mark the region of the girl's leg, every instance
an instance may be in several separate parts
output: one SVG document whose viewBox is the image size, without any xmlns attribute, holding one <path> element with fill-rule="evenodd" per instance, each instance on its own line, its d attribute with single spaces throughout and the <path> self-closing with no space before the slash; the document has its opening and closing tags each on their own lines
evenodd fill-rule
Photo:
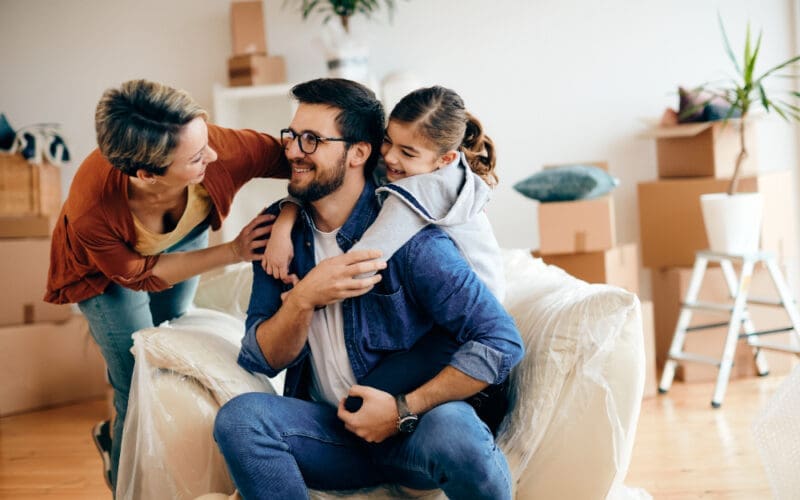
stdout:
<svg viewBox="0 0 800 500">
<path fill-rule="evenodd" d="M 114 391 L 114 407 L 117 414 L 112 427 L 111 473 L 112 484 L 116 484 L 122 436 L 134 363 L 134 358 L 130 351 L 132 344 L 132 334 L 140 329 L 153 326 L 149 305 L 150 301 L 147 293 L 134 291 L 112 283 L 107 288 L 104 293 L 81 302 L 77 304 L 88 321 L 91 333 L 100 348 L 106 363 L 110 382 Z"/>
</svg>

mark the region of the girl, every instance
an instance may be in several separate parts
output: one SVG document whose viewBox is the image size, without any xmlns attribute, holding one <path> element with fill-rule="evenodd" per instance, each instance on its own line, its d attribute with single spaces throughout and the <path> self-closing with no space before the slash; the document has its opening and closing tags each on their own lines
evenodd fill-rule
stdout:
<svg viewBox="0 0 800 500">
<path fill-rule="evenodd" d="M 391 112 L 381 153 L 385 162 L 374 170 L 378 191 L 384 200 L 380 214 L 353 249 L 380 249 L 386 261 L 417 232 L 429 224 L 438 225 L 449 234 L 474 270 L 500 301 L 504 298 L 505 288 L 500 250 L 484 210 L 490 194 L 490 188 L 496 185 L 494 144 L 484 133 L 480 122 L 465 110 L 463 100 L 452 90 L 438 86 L 417 89 L 404 97 Z M 267 273 L 288 283 L 295 280 L 288 267 L 293 256 L 290 233 L 297 216 L 297 205 L 285 202 L 275 223 L 262 260 L 262 265 Z"/>
</svg>

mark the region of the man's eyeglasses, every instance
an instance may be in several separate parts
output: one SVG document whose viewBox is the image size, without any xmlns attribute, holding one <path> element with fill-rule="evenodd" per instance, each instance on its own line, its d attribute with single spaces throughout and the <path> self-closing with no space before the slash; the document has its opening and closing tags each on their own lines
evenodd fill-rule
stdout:
<svg viewBox="0 0 800 500">
<path fill-rule="evenodd" d="M 280 130 L 280 136 L 281 144 L 284 148 L 288 148 L 294 139 L 299 138 L 299 142 L 298 142 L 300 151 L 308 155 L 313 154 L 317 149 L 320 142 L 336 141 L 341 142 L 352 142 L 348 139 L 343 137 L 320 137 L 313 133 L 308 131 L 298 134 L 293 130 L 289 128 Z"/>
</svg>

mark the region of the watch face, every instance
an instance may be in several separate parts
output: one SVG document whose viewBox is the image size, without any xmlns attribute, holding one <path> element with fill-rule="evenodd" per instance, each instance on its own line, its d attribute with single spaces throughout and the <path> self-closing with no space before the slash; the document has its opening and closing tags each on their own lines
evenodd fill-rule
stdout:
<svg viewBox="0 0 800 500">
<path fill-rule="evenodd" d="M 400 432 L 406 433 L 410 433 L 414 431 L 417 425 L 418 421 L 418 416 L 414 415 L 409 415 L 402 418 L 399 423 L 399 428 Z"/>
</svg>

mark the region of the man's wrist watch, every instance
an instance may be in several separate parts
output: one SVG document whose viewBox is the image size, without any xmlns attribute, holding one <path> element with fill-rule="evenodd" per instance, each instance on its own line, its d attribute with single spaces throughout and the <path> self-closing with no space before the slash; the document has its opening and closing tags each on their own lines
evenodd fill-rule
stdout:
<svg viewBox="0 0 800 500">
<path fill-rule="evenodd" d="M 398 413 L 398 417 L 397 424 L 398 430 L 402 433 L 410 434 L 416 429 L 419 419 L 418 415 L 410 411 L 404 394 L 400 394 L 395 397 Z"/>
</svg>

